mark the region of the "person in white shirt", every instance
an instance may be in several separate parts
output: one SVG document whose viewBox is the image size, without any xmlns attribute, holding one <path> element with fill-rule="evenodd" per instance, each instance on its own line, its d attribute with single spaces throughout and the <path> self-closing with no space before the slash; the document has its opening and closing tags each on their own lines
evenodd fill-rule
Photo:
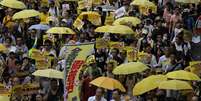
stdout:
<svg viewBox="0 0 201 101">
<path fill-rule="evenodd" d="M 49 11 L 48 11 L 51 17 L 52 16 L 56 16 L 54 17 L 60 16 L 60 12 L 58 7 L 55 6 L 55 2 L 52 2 L 48 5 L 50 5 Z"/>
<path fill-rule="evenodd" d="M 17 49 L 16 47 L 11 44 L 12 42 L 12 38 L 8 37 L 5 39 L 5 43 L 4 44 L 8 50 L 8 52 L 14 52 L 15 53 Z"/>
<path fill-rule="evenodd" d="M 88 101 L 107 101 L 103 96 L 104 94 L 104 90 L 101 88 L 97 88 L 95 96 L 92 96 L 88 98 Z"/>
<path fill-rule="evenodd" d="M 145 22 L 144 28 L 148 30 L 148 35 L 151 36 L 152 36 L 152 31 L 154 30 L 154 26 L 152 24 L 152 20 L 150 19 L 146 19 Z"/>
<path fill-rule="evenodd" d="M 163 68 L 161 69 L 165 71 L 165 66 L 166 62 L 168 62 L 170 54 L 170 48 L 169 47 L 165 47 L 163 51 L 164 51 L 164 55 L 162 55 L 159 59 L 158 63 L 158 67 L 159 67 Z"/>
</svg>

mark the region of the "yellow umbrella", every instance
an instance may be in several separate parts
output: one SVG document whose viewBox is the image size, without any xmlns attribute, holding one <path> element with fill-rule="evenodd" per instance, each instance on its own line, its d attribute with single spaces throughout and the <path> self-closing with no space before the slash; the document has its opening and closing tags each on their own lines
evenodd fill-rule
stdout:
<svg viewBox="0 0 201 101">
<path fill-rule="evenodd" d="M 48 29 L 46 33 L 57 34 L 75 34 L 75 33 L 72 29 L 65 27 L 53 27 L 49 29 L 49 31 Z"/>
<path fill-rule="evenodd" d="M 121 65 L 116 67 L 113 71 L 113 73 L 118 75 L 121 74 L 130 74 L 142 72 L 149 68 L 149 67 L 144 64 L 140 62 L 128 62 L 130 63 L 121 64 Z"/>
<path fill-rule="evenodd" d="M 2 44 L 0 44 L 0 52 L 5 51 L 8 49 Z"/>
<path fill-rule="evenodd" d="M 52 78 L 63 79 L 64 77 L 64 76 L 63 72 L 58 71 L 53 69 L 47 69 L 43 70 L 38 70 L 36 71 L 31 75 L 43 77 Z"/>
<path fill-rule="evenodd" d="M 5 95 L 0 95 L 0 101 L 10 101 L 10 97 Z"/>
<path fill-rule="evenodd" d="M 149 1 L 150 0 L 135 0 L 129 5 L 135 5 L 139 6 L 140 11 L 141 13 L 145 13 L 149 10 L 147 9 L 151 9 L 155 14 L 157 10 L 157 7 L 154 3 Z"/>
<path fill-rule="evenodd" d="M 168 72 L 170 73 L 166 74 L 167 77 L 173 79 L 187 80 L 200 80 L 200 79 L 196 74 L 182 70 L 177 70 L 179 71 Z"/>
<path fill-rule="evenodd" d="M 14 14 L 13 17 L 13 19 L 21 19 L 33 17 L 41 15 L 39 14 L 41 13 L 37 11 L 32 9 L 28 9 L 30 10 L 23 10 Z"/>
<path fill-rule="evenodd" d="M 136 95 L 140 95 L 152 90 L 157 88 L 159 86 L 160 82 L 167 80 L 167 77 L 164 75 L 152 75 L 148 77 L 139 82 L 134 86 L 133 91 L 133 95 L 138 96 Z"/>
<path fill-rule="evenodd" d="M 135 17 L 124 17 L 120 18 L 114 21 L 113 25 L 123 25 L 129 23 L 130 23 L 134 26 L 136 26 L 136 25 L 141 23 L 141 20 L 139 18 Z"/>
<path fill-rule="evenodd" d="M 100 25 L 101 23 L 101 17 L 99 13 L 97 12 L 91 11 L 87 11 L 89 12 L 83 12 L 78 16 L 79 20 L 80 18 L 82 21 L 85 16 L 87 20 L 88 19 L 92 24 L 96 25 Z"/>
<path fill-rule="evenodd" d="M 201 62 L 199 61 L 192 61 L 194 62 L 190 62 L 190 66 L 187 67 L 183 70 L 189 71 L 199 76 L 201 72 Z"/>
<path fill-rule="evenodd" d="M 108 33 L 125 34 L 135 34 L 132 29 L 127 26 L 123 25 L 113 25 L 115 26 L 105 25 L 107 26 L 102 26 L 95 29 L 95 32 Z"/>
<path fill-rule="evenodd" d="M 111 90 L 118 89 L 122 91 L 123 92 L 125 92 L 126 91 L 122 84 L 117 80 L 111 78 L 105 77 L 99 77 L 94 80 L 89 83 L 98 87 L 100 87 Z"/>
<path fill-rule="evenodd" d="M 108 25 L 104 25 L 106 26 L 102 26 L 95 29 L 95 32 L 107 33 L 111 33 L 109 31 L 112 26 Z"/>
<path fill-rule="evenodd" d="M 16 0 L 4 0 L 0 2 L 1 5 L 7 7 L 17 9 L 25 9 L 26 7 L 24 3 L 20 1 Z"/>
<path fill-rule="evenodd" d="M 188 64 L 190 64 L 190 66 L 197 65 L 197 64 L 201 64 L 201 61 L 192 61 Z"/>
<path fill-rule="evenodd" d="M 149 0 L 135 0 L 130 5 L 137 5 L 137 6 L 152 6 L 152 5 Z M 150 5 L 151 4 L 151 5 Z"/>
<path fill-rule="evenodd" d="M 167 80 L 169 81 L 164 81 L 159 84 L 159 89 L 163 89 L 176 90 L 185 90 L 192 89 L 191 85 L 184 81 L 176 80 Z"/>
<path fill-rule="evenodd" d="M 181 3 L 193 4 L 197 4 L 201 1 L 199 0 L 175 0 L 176 2 Z"/>
</svg>

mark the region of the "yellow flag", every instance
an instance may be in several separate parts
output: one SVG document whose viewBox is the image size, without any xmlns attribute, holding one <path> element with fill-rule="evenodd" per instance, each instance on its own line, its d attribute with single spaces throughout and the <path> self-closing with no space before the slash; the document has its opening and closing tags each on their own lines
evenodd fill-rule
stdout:
<svg viewBox="0 0 201 101">
<path fill-rule="evenodd" d="M 37 60 L 36 63 L 36 68 L 39 69 L 48 69 L 49 66 L 50 68 L 50 66 L 47 60 Z"/>
<path fill-rule="evenodd" d="M 83 27 L 84 23 L 81 19 L 78 18 L 74 21 L 73 26 L 79 30 Z"/>
<path fill-rule="evenodd" d="M 54 44 L 55 40 L 55 39 L 53 35 L 51 34 L 45 34 L 47 35 L 43 35 L 43 42 L 44 44 L 45 40 L 49 40 L 53 42 Z"/>
<path fill-rule="evenodd" d="M 124 47 L 124 43 L 122 42 L 110 42 L 110 48 L 112 48 L 123 49 Z"/>
<path fill-rule="evenodd" d="M 101 5 L 102 1 L 103 0 L 93 0 L 93 4 L 96 5 Z"/>
<path fill-rule="evenodd" d="M 87 6 L 86 4 L 87 8 L 91 8 L 92 6 L 93 0 L 87 0 Z"/>
<path fill-rule="evenodd" d="M 137 50 L 133 47 L 125 47 L 125 49 L 127 52 L 127 58 L 129 62 L 137 61 Z"/>
<path fill-rule="evenodd" d="M 106 25 L 112 25 L 112 24 L 114 21 L 114 12 L 109 12 L 111 13 L 107 15 L 104 23 Z"/>
<path fill-rule="evenodd" d="M 83 0 L 79 1 L 78 2 L 78 9 L 82 9 L 86 8 L 86 2 Z"/>
<path fill-rule="evenodd" d="M 108 48 L 109 46 L 109 45 L 108 41 L 107 41 L 103 39 L 96 39 L 96 47 L 97 49 L 102 48 Z"/>
</svg>

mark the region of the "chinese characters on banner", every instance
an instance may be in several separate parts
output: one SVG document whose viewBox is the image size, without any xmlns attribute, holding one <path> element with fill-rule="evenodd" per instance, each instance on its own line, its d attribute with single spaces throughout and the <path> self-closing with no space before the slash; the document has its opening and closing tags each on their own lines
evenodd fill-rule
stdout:
<svg viewBox="0 0 201 101">
<path fill-rule="evenodd" d="M 94 42 L 93 44 L 88 44 L 76 46 L 77 45 L 73 46 L 67 46 L 69 50 L 70 54 L 68 54 L 66 62 L 67 62 L 66 65 L 67 63 L 66 69 L 67 67 L 68 72 L 69 73 L 65 74 L 67 76 L 66 81 L 66 86 L 64 91 L 67 91 L 68 97 L 68 99 L 73 99 L 75 96 L 77 100 L 80 101 L 78 96 L 76 95 L 79 95 L 79 89 L 78 91 L 79 86 L 75 83 L 80 80 L 77 78 L 79 78 L 80 70 L 81 69 L 83 64 L 84 64 L 87 57 L 87 56 L 92 54 L 94 46 Z"/>
</svg>

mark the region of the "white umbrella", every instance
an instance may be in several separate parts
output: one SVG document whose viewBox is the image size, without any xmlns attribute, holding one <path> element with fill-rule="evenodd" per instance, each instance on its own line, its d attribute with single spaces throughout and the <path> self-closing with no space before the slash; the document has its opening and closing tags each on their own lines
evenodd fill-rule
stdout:
<svg viewBox="0 0 201 101">
<path fill-rule="evenodd" d="M 47 25 L 41 24 L 37 24 L 35 25 L 31 25 L 33 26 L 29 27 L 29 30 L 35 29 L 38 30 L 47 30 L 51 28 Z"/>
</svg>

